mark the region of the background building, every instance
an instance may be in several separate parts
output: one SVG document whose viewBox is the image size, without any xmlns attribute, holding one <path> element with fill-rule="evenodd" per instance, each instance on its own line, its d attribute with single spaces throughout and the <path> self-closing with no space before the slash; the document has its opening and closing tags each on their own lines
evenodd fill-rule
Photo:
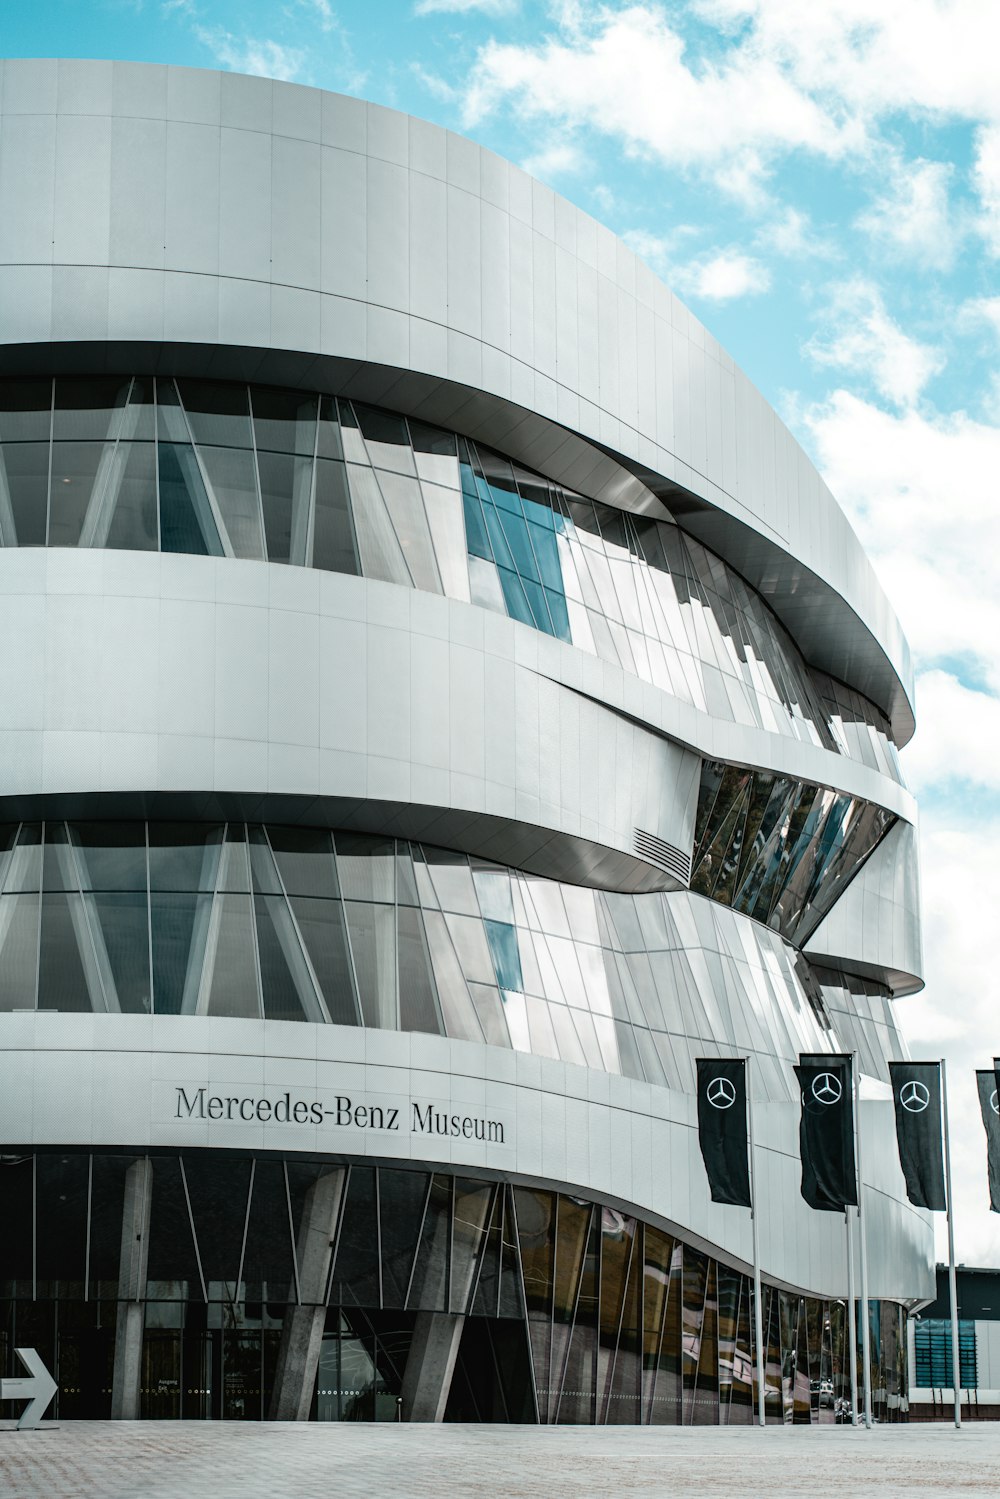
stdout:
<svg viewBox="0 0 1000 1499">
<path fill-rule="evenodd" d="M 1000 1271 L 962 1265 L 956 1269 L 959 1328 L 960 1379 L 964 1419 L 997 1419 L 1000 1414 Z M 947 1265 L 938 1265 L 936 1298 L 908 1322 L 909 1353 L 908 1360 L 911 1411 L 916 1418 L 930 1420 L 953 1420 L 952 1327 Z"/>
<path fill-rule="evenodd" d="M 895 1152 L 885 1061 L 903 1053 L 894 999 L 920 987 L 914 805 L 895 757 L 913 730 L 906 642 L 845 517 L 777 417 L 688 310 L 611 233 L 508 163 L 445 130 L 357 100 L 257 78 L 132 64 L 6 62 L 0 99 L 0 816 L 0 1122 L 5 1355 L 33 1343 L 60 1380 L 58 1415 L 249 1417 L 410 1418 L 682 1422 L 750 1420 L 749 1214 L 710 1203 L 695 1133 L 694 1057 L 749 1053 L 757 1107 L 769 1412 L 773 1420 L 833 1420 L 846 1373 L 844 1230 L 800 1201 L 793 1063 L 799 1050 L 857 1050 L 862 1071 L 877 1414 L 906 1409 L 905 1305 L 933 1294 L 930 1218 L 908 1206 Z"/>
</svg>

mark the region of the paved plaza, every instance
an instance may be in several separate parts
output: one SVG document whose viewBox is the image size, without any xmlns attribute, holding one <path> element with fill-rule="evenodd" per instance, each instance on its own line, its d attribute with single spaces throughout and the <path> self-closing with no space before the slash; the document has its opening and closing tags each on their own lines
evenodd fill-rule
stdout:
<svg viewBox="0 0 1000 1499">
<path fill-rule="evenodd" d="M 947 1426 L 894 1426 L 866 1432 L 829 1428 L 720 1429 L 350 1425 L 344 1424 L 80 1423 L 20 1433 L 0 1428 L 0 1494 L 5 1499 L 288 1499 L 384 1499 L 456 1499 L 460 1496 L 542 1496 L 546 1499 L 582 1499 L 586 1496 L 720 1495 L 745 1496 L 829 1495 L 996 1495 L 1000 1490 L 1000 1424 L 974 1423 L 959 1433 Z"/>
</svg>

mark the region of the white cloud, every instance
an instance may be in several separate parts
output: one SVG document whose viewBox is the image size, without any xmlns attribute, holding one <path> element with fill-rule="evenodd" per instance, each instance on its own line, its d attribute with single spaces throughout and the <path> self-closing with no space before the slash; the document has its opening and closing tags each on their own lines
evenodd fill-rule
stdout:
<svg viewBox="0 0 1000 1499">
<path fill-rule="evenodd" d="M 890 161 L 890 180 L 886 190 L 857 220 L 858 226 L 881 246 L 929 267 L 946 270 L 953 262 L 959 239 L 959 227 L 949 201 L 949 182 L 954 170 L 951 164 L 920 159 L 910 163 L 895 157 Z"/>
<path fill-rule="evenodd" d="M 977 134 L 973 181 L 980 199 L 981 209 L 980 230 L 992 254 L 1000 258 L 1000 125 L 993 125 L 981 129 Z"/>
<path fill-rule="evenodd" d="M 834 94 L 856 110 L 873 117 L 899 110 L 931 111 L 956 114 L 968 119 L 1000 117 L 995 61 L 1000 47 L 1000 9 L 986 0 L 859 0 L 825 0 L 809 7 L 794 0 L 701 0 L 696 7 L 704 18 L 731 24 L 742 46 L 780 59 L 802 88 L 822 94 Z M 735 30 L 749 22 L 748 32 Z"/>
<path fill-rule="evenodd" d="M 304 49 L 287 46 L 272 40 L 240 37 L 221 29 L 198 26 L 195 30 L 198 40 L 211 50 L 218 62 L 233 71 L 292 82 L 301 75 L 308 55 Z"/>
<path fill-rule="evenodd" d="M 822 471 L 854 523 L 897 610 L 918 660 L 928 667 L 935 663 L 966 662 L 964 674 L 1000 688 L 1000 508 L 997 502 L 997 476 L 1000 472 L 1000 427 L 974 419 L 962 412 L 926 415 L 910 409 L 894 415 L 845 391 L 836 391 L 828 401 L 808 408 L 801 418 Z"/>
<path fill-rule="evenodd" d="M 322 31 L 330 32 L 338 28 L 339 24 L 331 0 L 299 0 L 299 4 L 314 13 Z"/>
<path fill-rule="evenodd" d="M 823 239 L 812 230 L 809 214 L 788 205 L 784 210 L 771 214 L 755 235 L 755 245 L 789 259 L 801 259 L 806 257 L 833 258 L 837 252 L 829 238 Z"/>
<path fill-rule="evenodd" d="M 572 142 L 552 139 L 537 153 L 525 159 L 522 164 L 524 170 L 534 177 L 547 181 L 556 176 L 578 172 L 584 164 L 585 158 L 577 145 Z"/>
<path fill-rule="evenodd" d="M 1000 698 L 989 691 L 966 685 L 952 672 L 936 668 L 921 673 L 918 680 L 916 709 L 919 731 L 905 753 L 905 770 L 908 781 L 917 794 L 933 790 L 938 796 L 951 786 L 961 795 L 962 782 L 1000 794 L 1000 756 L 996 753 L 1000 739 Z"/>
<path fill-rule="evenodd" d="M 678 225 L 670 234 L 661 236 L 642 230 L 629 231 L 622 236 L 630 248 L 665 280 L 678 295 L 719 303 L 767 291 L 771 283 L 770 271 L 761 261 L 734 247 L 713 250 L 693 260 L 686 261 L 679 258 L 681 247 L 696 231 L 690 225 Z"/>
<path fill-rule="evenodd" d="M 687 35 L 685 8 L 644 0 L 639 3 L 584 5 L 564 0 L 551 6 L 552 30 L 541 40 L 504 45 L 492 40 L 480 48 L 465 90 L 465 120 L 470 126 L 495 109 L 511 109 L 535 127 L 594 128 L 626 151 L 684 171 L 703 171 L 727 193 L 757 207 L 766 202 L 764 186 L 777 160 L 797 151 L 828 158 L 853 157 L 864 169 L 884 172 L 887 160 L 896 179 L 864 218 L 868 230 L 903 253 L 921 252 L 928 263 L 947 266 L 957 231 L 947 215 L 946 168 L 920 159 L 909 167 L 879 134 L 886 121 L 898 113 L 938 122 L 951 118 L 981 127 L 973 186 L 981 198 L 981 229 L 995 253 L 1000 254 L 1000 101 L 995 60 L 1000 51 L 1000 6 L 979 0 L 829 0 L 808 7 L 793 0 L 692 0 L 688 10 L 716 29 Z M 422 0 L 423 8 L 469 8 L 476 0 Z M 492 7 L 503 0 L 480 0 L 479 8 Z"/>
<path fill-rule="evenodd" d="M 1000 296 L 968 299 L 959 309 L 957 321 L 960 327 L 967 328 L 985 324 L 1000 338 Z"/>
<path fill-rule="evenodd" d="M 869 379 L 883 396 L 898 406 L 910 406 L 917 400 L 928 380 L 944 366 L 938 351 L 908 336 L 888 314 L 881 296 L 876 287 L 860 278 L 855 278 L 835 288 L 822 318 L 829 331 L 826 335 L 817 334 L 805 344 L 804 351 L 815 363 L 842 369 L 861 379 Z"/>
<path fill-rule="evenodd" d="M 535 124 L 546 121 L 561 129 L 595 128 L 619 141 L 626 152 L 676 167 L 706 169 L 726 191 L 749 200 L 758 195 L 774 154 L 800 146 L 829 157 L 843 152 L 852 132 L 787 78 L 777 60 L 751 48 L 737 48 L 718 60 L 702 59 L 699 66 L 689 66 L 684 40 L 659 5 L 640 4 L 617 9 L 602 6 L 591 13 L 571 5 L 558 12 L 559 32 L 536 44 L 501 44 L 492 40 L 480 49 L 465 98 L 464 118 L 470 126 L 498 107 L 513 107 L 522 118 Z"/>
<path fill-rule="evenodd" d="M 519 8 L 520 0 L 418 0 L 413 9 L 416 15 L 426 15 L 440 13 L 461 13 L 479 12 L 488 16 L 499 17 L 513 13 Z"/>
<path fill-rule="evenodd" d="M 770 272 L 762 262 L 734 249 L 726 249 L 689 266 L 678 268 L 674 274 L 674 283 L 682 294 L 719 303 L 750 295 L 759 294 L 769 289 L 771 282 Z"/>
</svg>

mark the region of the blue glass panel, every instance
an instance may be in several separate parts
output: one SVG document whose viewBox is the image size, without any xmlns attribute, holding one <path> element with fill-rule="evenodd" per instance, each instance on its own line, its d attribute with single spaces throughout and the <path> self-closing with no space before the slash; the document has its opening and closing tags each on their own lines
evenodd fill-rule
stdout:
<svg viewBox="0 0 1000 1499">
<path fill-rule="evenodd" d="M 522 505 L 526 519 L 551 531 L 557 525 L 557 519 L 561 521 L 561 515 L 557 518 L 552 509 L 548 506 L 526 498 L 522 497 Z"/>
<path fill-rule="evenodd" d="M 492 504 L 485 504 L 483 509 L 490 541 L 492 544 L 494 557 L 498 565 L 502 568 L 516 569 L 516 564 L 504 533 L 498 512 Z"/>
<path fill-rule="evenodd" d="M 522 578 L 522 584 L 534 617 L 535 623 L 538 628 L 546 633 L 553 633 L 552 626 L 543 590 L 539 584 L 528 578 Z"/>
<path fill-rule="evenodd" d="M 515 927 L 511 924 L 485 919 L 484 924 L 499 987 L 507 991 L 523 992 L 523 981 Z"/>
<path fill-rule="evenodd" d="M 564 593 L 564 586 L 555 535 L 551 530 L 544 530 L 532 525 L 529 529 L 529 537 L 532 543 L 537 562 L 540 579 L 546 587 Z"/>
<path fill-rule="evenodd" d="M 522 515 L 521 502 L 516 492 L 501 487 L 495 483 L 488 486 L 491 497 L 498 507 L 506 511 L 514 513 L 520 519 Z"/>
<path fill-rule="evenodd" d="M 487 535 L 481 506 L 476 496 L 465 493 L 463 499 L 468 550 L 469 554 L 489 561 L 494 559 Z"/>
<path fill-rule="evenodd" d="M 501 513 L 499 517 L 516 567 L 522 578 L 538 581 L 539 575 L 534 553 L 531 546 L 526 524 L 520 514 Z"/>
<path fill-rule="evenodd" d="M 517 574 L 506 568 L 498 568 L 499 575 L 509 616 L 534 627 L 535 621 L 526 597 L 522 583 Z"/>
<path fill-rule="evenodd" d="M 461 484 L 464 493 L 474 496 L 478 493 L 474 474 L 472 468 L 468 463 L 463 461 L 460 465 Z"/>
<path fill-rule="evenodd" d="M 222 555 L 223 551 L 193 450 L 190 446 L 159 443 L 158 448 L 161 546 L 162 551 L 200 555 Z"/>
</svg>

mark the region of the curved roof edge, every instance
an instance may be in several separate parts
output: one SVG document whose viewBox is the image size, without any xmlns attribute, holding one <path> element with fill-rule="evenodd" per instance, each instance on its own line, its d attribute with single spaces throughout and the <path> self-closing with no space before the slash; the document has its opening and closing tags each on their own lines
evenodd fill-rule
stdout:
<svg viewBox="0 0 1000 1499">
<path fill-rule="evenodd" d="M 560 461 L 558 432 L 582 463 L 595 446 L 655 481 L 655 492 L 702 502 L 683 511 L 683 524 L 701 529 L 785 614 L 794 634 L 804 628 L 825 669 L 869 694 L 889 713 L 902 743 L 912 730 L 912 676 L 901 628 L 846 517 L 803 450 L 747 377 L 673 293 L 609 229 L 490 151 L 438 126 L 345 95 L 238 74 L 123 62 L 14 60 L 4 63 L 0 115 L 30 169 L 0 178 L 0 345 L 91 343 L 211 344 L 270 352 L 278 372 L 257 376 L 295 384 L 319 357 L 421 379 L 456 401 L 473 436 L 476 399 L 506 413 L 511 431 L 545 473 Z M 74 142 L 72 174 L 60 165 Z"/>
</svg>

